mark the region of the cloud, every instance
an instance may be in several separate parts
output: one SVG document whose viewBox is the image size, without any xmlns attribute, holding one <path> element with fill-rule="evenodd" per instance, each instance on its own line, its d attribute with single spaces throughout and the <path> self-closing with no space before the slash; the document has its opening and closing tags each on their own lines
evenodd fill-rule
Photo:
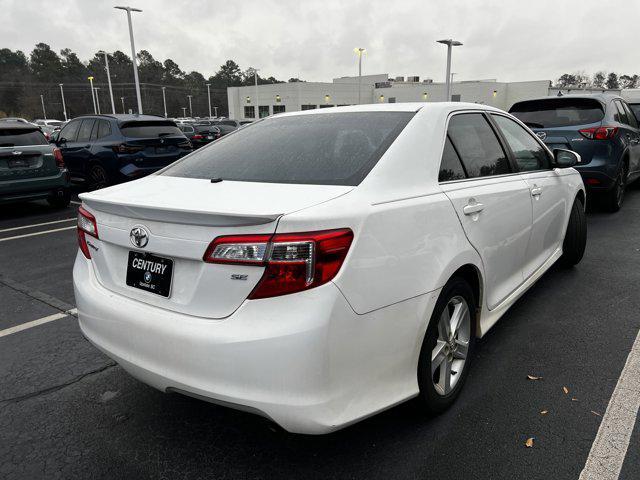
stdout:
<svg viewBox="0 0 640 480">
<path fill-rule="evenodd" d="M 255 66 L 265 75 L 285 79 L 296 77 L 314 81 L 327 81 L 334 77 L 356 73 L 356 58 L 352 48 L 363 45 L 368 51 L 363 63 L 364 73 L 388 73 L 392 75 L 416 75 L 442 80 L 444 76 L 445 47 L 435 43 L 436 39 L 454 37 L 466 45 L 455 49 L 453 69 L 459 79 L 495 78 L 505 81 L 557 78 L 561 73 L 582 70 L 592 73 L 601 69 L 631 74 L 640 70 L 633 52 L 636 21 L 640 16 L 640 3 L 632 0 L 617 1 L 614 8 L 595 0 L 585 0 L 577 8 L 575 3 L 544 0 L 533 2 L 518 0 L 407 0 L 403 1 L 357 0 L 223 0 L 121 0 L 144 11 L 134 15 L 135 47 L 148 50 L 158 59 L 173 58 L 185 71 L 198 70 L 207 76 L 214 73 L 225 60 L 234 59 L 244 68 Z M 0 34 L 0 47 L 30 51 L 37 42 L 46 42 L 56 50 L 69 47 L 86 61 L 99 49 L 130 51 L 125 13 L 112 8 L 121 1 L 87 0 L 4 0 L 2 5 L 4 22 Z"/>
</svg>

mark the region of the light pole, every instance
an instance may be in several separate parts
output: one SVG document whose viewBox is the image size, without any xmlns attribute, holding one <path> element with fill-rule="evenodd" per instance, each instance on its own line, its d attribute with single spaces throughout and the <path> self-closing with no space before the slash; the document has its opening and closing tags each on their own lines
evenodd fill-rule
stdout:
<svg viewBox="0 0 640 480">
<path fill-rule="evenodd" d="M 181 107 L 183 111 L 183 118 L 187 117 L 186 116 L 186 107 Z"/>
<path fill-rule="evenodd" d="M 129 7 L 117 6 L 113 8 L 124 10 L 127 12 L 128 25 L 129 29 L 131 47 L 133 68 L 134 72 L 134 78 L 135 82 L 137 99 L 138 107 L 138 114 L 143 114 L 142 105 L 141 95 L 136 56 L 131 15 L 131 12 L 142 12 L 142 10 L 135 8 Z"/>
<path fill-rule="evenodd" d="M 89 76 L 88 79 L 90 82 L 91 91 L 92 97 L 93 106 L 94 110 L 94 114 L 97 114 L 96 102 L 94 93 L 93 80 L 94 77 L 93 76 Z"/>
<path fill-rule="evenodd" d="M 208 105 L 209 117 L 210 119 L 212 115 L 211 106 L 211 102 L 210 87 L 210 83 L 206 83 L 208 96 Z"/>
<path fill-rule="evenodd" d="M 259 69 L 258 69 L 251 67 L 254 76 L 255 94 L 255 117 L 253 118 L 259 119 L 259 111 L 258 90 L 258 73 Z"/>
<path fill-rule="evenodd" d="M 63 113 L 65 121 L 67 121 L 68 120 L 67 115 L 65 100 L 64 96 L 63 85 L 62 83 L 59 84 L 61 95 L 62 101 Z"/>
<path fill-rule="evenodd" d="M 447 45 L 447 56 L 446 79 L 446 100 L 448 103 L 451 99 L 451 66 L 452 46 L 462 46 L 464 43 L 451 39 L 445 39 L 443 40 L 439 40 L 436 42 Z"/>
<path fill-rule="evenodd" d="M 120 97 L 122 105 L 122 110 L 124 115 L 126 113 L 124 99 L 124 97 Z"/>
<path fill-rule="evenodd" d="M 216 118 L 218 117 L 217 112 L 218 107 L 216 106 L 212 107 L 214 108 L 214 114 Z"/>
<path fill-rule="evenodd" d="M 97 114 L 99 115 L 101 114 L 98 91 L 99 91 L 99 87 L 96 87 L 94 88 L 95 92 L 95 99 L 97 107 Z"/>
<path fill-rule="evenodd" d="M 114 114 L 116 113 L 113 94 L 112 85 L 111 81 L 110 74 L 108 59 L 108 55 L 106 51 L 102 51 L 97 52 L 104 55 L 106 71 L 107 75 L 110 97 L 112 109 L 112 113 Z"/>
<path fill-rule="evenodd" d="M 164 115 L 166 119 L 168 117 L 167 110 L 166 99 L 166 95 L 165 93 L 166 87 L 163 86 L 162 89 L 163 100 L 164 110 Z"/>
<path fill-rule="evenodd" d="M 189 105 L 190 117 L 193 118 L 192 103 L 192 95 L 187 95 L 189 101 Z"/>
<path fill-rule="evenodd" d="M 366 52 L 366 48 L 358 47 L 354 49 L 354 51 L 358 56 L 358 104 L 361 104 L 361 85 L 362 65 L 362 57 L 365 52 Z"/>
<path fill-rule="evenodd" d="M 45 106 L 44 101 L 42 93 L 40 96 L 42 105 L 43 112 L 43 116 L 45 120 L 47 119 L 46 114 Z"/>
</svg>

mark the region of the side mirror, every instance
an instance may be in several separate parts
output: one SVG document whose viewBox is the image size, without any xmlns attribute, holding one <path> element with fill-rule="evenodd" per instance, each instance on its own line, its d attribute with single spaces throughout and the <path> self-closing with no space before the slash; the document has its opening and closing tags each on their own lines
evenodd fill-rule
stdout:
<svg viewBox="0 0 640 480">
<path fill-rule="evenodd" d="M 570 150 L 560 149 L 553 149 L 554 159 L 554 167 L 559 168 L 569 168 L 581 163 L 581 159 L 580 155 L 575 152 Z"/>
</svg>

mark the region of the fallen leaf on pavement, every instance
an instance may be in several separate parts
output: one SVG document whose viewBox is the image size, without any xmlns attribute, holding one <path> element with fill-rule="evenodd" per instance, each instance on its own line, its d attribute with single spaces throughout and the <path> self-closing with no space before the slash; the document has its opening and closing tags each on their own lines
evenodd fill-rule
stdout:
<svg viewBox="0 0 640 480">
<path fill-rule="evenodd" d="M 527 375 L 527 378 L 530 380 L 539 380 L 543 378 L 544 377 L 539 376 L 529 375 Z"/>
<path fill-rule="evenodd" d="M 533 437 L 529 438 L 528 438 L 525 443 L 525 446 L 529 448 L 533 447 L 534 439 Z"/>
<path fill-rule="evenodd" d="M 595 411 L 591 410 L 592 415 L 593 414 L 601 417 L 602 415 L 599 413 Z"/>
<path fill-rule="evenodd" d="M 542 415 L 546 415 L 548 412 L 548 410 L 544 410 L 539 413 Z"/>
<path fill-rule="evenodd" d="M 568 394 L 569 392 L 568 388 L 565 386 L 563 386 L 563 390 L 565 394 Z"/>
<path fill-rule="evenodd" d="M 577 398 L 573 397 L 572 396 L 571 401 L 579 401 Z"/>
</svg>

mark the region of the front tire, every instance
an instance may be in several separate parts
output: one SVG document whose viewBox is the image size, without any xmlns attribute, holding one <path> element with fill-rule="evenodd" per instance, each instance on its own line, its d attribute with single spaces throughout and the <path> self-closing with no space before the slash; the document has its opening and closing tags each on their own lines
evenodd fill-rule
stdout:
<svg viewBox="0 0 640 480">
<path fill-rule="evenodd" d="M 577 197 L 573 204 L 563 244 L 563 253 L 561 259 L 562 266 L 571 267 L 579 263 L 583 257 L 586 245 L 587 233 L 587 229 L 586 218 L 582 201 Z"/>
<path fill-rule="evenodd" d="M 426 412 L 432 414 L 440 413 L 452 405 L 461 391 L 467 375 L 475 344 L 476 299 L 471 288 L 463 278 L 453 277 L 444 287 L 436 304 L 427 329 L 419 358 L 418 373 L 418 381 L 420 389 L 419 401 Z"/>
</svg>

